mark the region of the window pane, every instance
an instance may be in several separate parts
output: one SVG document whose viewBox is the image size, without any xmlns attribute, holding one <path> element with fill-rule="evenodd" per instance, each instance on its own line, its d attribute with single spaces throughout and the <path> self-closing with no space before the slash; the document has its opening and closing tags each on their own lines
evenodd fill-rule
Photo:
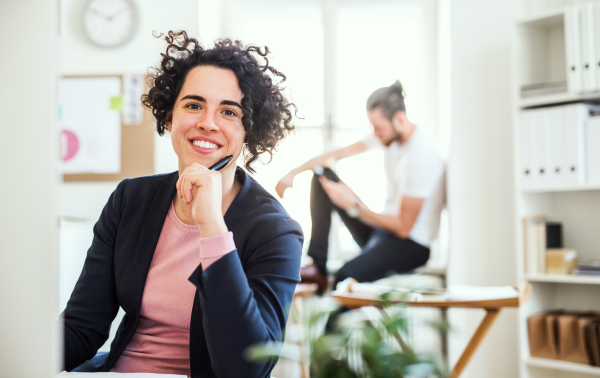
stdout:
<svg viewBox="0 0 600 378">
<path fill-rule="evenodd" d="M 426 106 L 425 55 L 426 40 L 424 34 L 424 22 L 421 4 L 407 2 L 400 4 L 374 4 L 348 5 L 340 8 L 337 19 L 336 82 L 336 126 L 344 128 L 361 128 L 369 125 L 365 109 L 365 104 L 368 97 L 375 89 L 392 84 L 397 79 L 401 81 L 408 95 L 406 99 L 407 112 L 410 120 L 417 123 L 426 120 L 425 113 Z"/>
<path fill-rule="evenodd" d="M 268 191 L 279 199 L 275 191 L 275 187 L 279 179 L 293 168 L 298 166 L 313 156 L 319 155 L 323 149 L 322 133 L 320 128 L 301 128 L 282 142 L 272 160 L 267 166 L 257 162 L 254 167 L 257 173 L 252 176 Z M 299 222 L 303 229 L 306 241 L 310 239 L 311 229 L 311 223 L 309 202 L 310 194 L 310 182 L 312 178 L 312 171 L 307 171 L 296 176 L 293 189 L 286 191 L 284 198 L 279 200 L 290 214 L 292 218 Z M 307 242 L 303 246 L 308 247 Z"/>
<path fill-rule="evenodd" d="M 239 39 L 246 43 L 250 43 L 268 46 L 273 53 L 272 65 L 287 76 L 285 86 L 290 89 L 291 98 L 298 106 L 298 115 L 304 119 L 298 120 L 297 125 L 321 125 L 323 121 L 323 32 L 321 16 L 321 11 L 318 5 L 282 5 L 274 3 L 262 7 L 253 2 L 229 2 L 226 8 L 226 35 L 234 39 Z"/>
<path fill-rule="evenodd" d="M 336 146 L 343 146 L 356 142 L 372 132 L 366 113 L 365 103 L 369 95 L 377 88 L 390 85 L 396 80 L 401 81 L 408 95 L 406 99 L 407 112 L 410 120 L 417 123 L 426 119 L 424 115 L 426 106 L 425 97 L 426 84 L 424 75 L 425 63 L 425 48 L 424 23 L 421 5 L 407 2 L 402 4 L 354 4 L 340 7 L 337 16 L 336 84 L 335 123 L 337 127 L 334 137 Z M 372 151 L 340 162 L 337 167 L 338 174 L 370 209 L 376 212 L 382 211 L 386 195 L 386 187 L 382 151 Z M 358 252 L 359 249 L 344 225 L 340 221 L 337 234 L 339 258 L 346 259 L 343 255 Z"/>
</svg>

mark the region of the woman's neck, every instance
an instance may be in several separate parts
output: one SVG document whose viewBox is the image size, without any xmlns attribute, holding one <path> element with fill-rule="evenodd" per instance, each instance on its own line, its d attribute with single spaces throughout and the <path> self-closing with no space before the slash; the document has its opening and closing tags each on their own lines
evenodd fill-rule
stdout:
<svg viewBox="0 0 600 378">
<path fill-rule="evenodd" d="M 241 189 L 242 185 L 235 177 L 236 167 L 235 165 L 222 170 L 221 172 L 223 193 L 222 191 L 222 213 L 223 217 Z M 192 214 L 192 206 L 193 202 L 187 205 L 182 198 L 179 198 L 175 192 L 173 201 L 176 214 L 183 223 L 190 225 L 196 225 Z"/>
</svg>

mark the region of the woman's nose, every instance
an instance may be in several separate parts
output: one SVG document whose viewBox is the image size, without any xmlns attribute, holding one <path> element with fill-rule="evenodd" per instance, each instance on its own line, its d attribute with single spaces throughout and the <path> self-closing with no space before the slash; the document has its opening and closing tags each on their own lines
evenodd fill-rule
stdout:
<svg viewBox="0 0 600 378">
<path fill-rule="evenodd" d="M 208 132 L 213 131 L 217 131 L 218 127 L 215 121 L 215 114 L 214 114 L 210 112 L 206 112 L 198 121 L 197 126 L 198 128 Z"/>
</svg>

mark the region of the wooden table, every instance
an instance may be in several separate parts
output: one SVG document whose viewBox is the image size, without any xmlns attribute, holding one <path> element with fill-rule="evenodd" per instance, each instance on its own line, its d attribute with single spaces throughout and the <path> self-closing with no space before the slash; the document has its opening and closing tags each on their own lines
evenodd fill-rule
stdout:
<svg viewBox="0 0 600 378">
<path fill-rule="evenodd" d="M 531 293 L 531 285 L 527 282 L 523 282 L 518 289 L 518 296 L 512 298 L 483 300 L 461 301 L 456 301 L 448 300 L 442 295 L 423 295 L 423 301 L 405 302 L 408 306 L 415 307 L 450 308 L 480 308 L 485 310 L 485 315 L 450 374 L 450 378 L 455 378 L 459 377 L 495 320 L 503 307 L 514 308 L 518 307 L 530 297 Z M 351 285 L 348 285 L 344 291 L 336 291 L 332 292 L 332 297 L 336 299 L 340 305 L 353 309 L 365 306 L 371 306 L 380 307 L 382 303 L 379 298 L 371 295 L 357 294 L 351 292 Z"/>
<path fill-rule="evenodd" d="M 294 299 L 306 297 L 315 294 L 318 288 L 318 285 L 314 283 L 298 283 L 295 289 Z"/>
</svg>

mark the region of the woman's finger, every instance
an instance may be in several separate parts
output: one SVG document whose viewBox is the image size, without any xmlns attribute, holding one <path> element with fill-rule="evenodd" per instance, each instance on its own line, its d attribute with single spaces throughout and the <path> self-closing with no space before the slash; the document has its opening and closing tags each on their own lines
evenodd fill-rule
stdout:
<svg viewBox="0 0 600 378">
<path fill-rule="evenodd" d="M 197 163 L 192 164 L 184 169 L 176 184 L 177 189 L 179 197 L 183 199 L 186 204 L 192 203 L 193 199 L 193 190 L 194 186 L 199 186 L 199 179 L 202 173 L 209 170 L 207 168 Z"/>
<path fill-rule="evenodd" d="M 189 174 L 188 172 L 184 172 L 182 179 L 180 188 L 182 199 L 183 199 L 185 204 L 188 204 L 188 190 Z"/>
<path fill-rule="evenodd" d="M 193 188 L 193 184 L 191 180 L 191 174 L 187 174 L 186 177 L 184 185 L 184 193 L 186 204 L 190 204 L 193 200 L 193 194 L 192 190 Z"/>
<path fill-rule="evenodd" d="M 176 188 L 178 196 L 179 197 L 181 197 L 180 192 L 180 188 L 181 184 L 182 176 L 180 175 L 176 183 Z"/>
</svg>

